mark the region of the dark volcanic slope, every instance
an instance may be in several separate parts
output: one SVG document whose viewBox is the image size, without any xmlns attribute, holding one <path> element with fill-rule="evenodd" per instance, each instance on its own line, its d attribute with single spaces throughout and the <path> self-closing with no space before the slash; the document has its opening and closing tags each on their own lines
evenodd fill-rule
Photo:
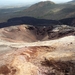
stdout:
<svg viewBox="0 0 75 75">
<path fill-rule="evenodd" d="M 70 25 L 71 26 L 75 26 L 75 18 L 67 18 L 59 20 L 62 24 Z"/>
<path fill-rule="evenodd" d="M 54 20 L 37 19 L 36 18 L 28 17 L 20 17 L 18 18 L 14 18 L 10 19 L 6 22 L 4 23 L 0 23 L 0 29 L 1 27 L 0 32 L 0 38 L 3 39 L 10 41 L 17 42 L 31 42 L 40 41 L 38 40 L 42 41 L 60 38 L 64 36 L 71 35 L 75 35 L 75 19 L 73 18 L 63 19 L 58 21 Z"/>
<path fill-rule="evenodd" d="M 60 24 L 60 22 L 56 20 L 49 20 L 43 19 L 39 19 L 32 17 L 28 17 L 24 16 L 26 17 L 19 17 L 8 19 L 8 21 L 6 22 L 0 23 L 0 28 L 11 26 L 14 26 L 24 24 L 38 26 L 45 26 L 52 25 L 56 25 Z"/>
</svg>

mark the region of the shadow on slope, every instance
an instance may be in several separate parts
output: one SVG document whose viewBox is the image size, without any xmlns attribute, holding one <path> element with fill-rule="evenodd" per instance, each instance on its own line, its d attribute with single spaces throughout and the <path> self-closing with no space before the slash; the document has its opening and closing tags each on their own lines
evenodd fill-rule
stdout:
<svg viewBox="0 0 75 75">
<path fill-rule="evenodd" d="M 75 27 L 75 18 L 67 18 L 59 20 L 61 23 L 66 25 L 73 26 Z"/>
<path fill-rule="evenodd" d="M 26 17 L 19 17 L 8 19 L 8 21 L 6 22 L 0 23 L 0 28 L 6 27 L 19 25 L 24 24 L 36 26 L 41 26 L 54 25 L 59 25 L 61 23 L 59 21 L 53 20 L 40 19 L 32 18 L 34 17 L 30 17 L 24 16 Z"/>
</svg>

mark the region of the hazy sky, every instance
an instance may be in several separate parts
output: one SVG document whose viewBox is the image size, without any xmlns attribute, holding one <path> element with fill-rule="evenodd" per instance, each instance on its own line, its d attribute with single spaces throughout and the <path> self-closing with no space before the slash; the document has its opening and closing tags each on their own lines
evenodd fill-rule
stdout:
<svg viewBox="0 0 75 75">
<path fill-rule="evenodd" d="M 31 3 L 35 2 L 33 3 L 41 1 L 47 1 L 45 0 L 0 0 L 0 6 L 3 5 L 1 6 L 5 5 L 9 5 L 18 4 L 25 4 Z M 70 1 L 72 0 L 50 0 L 56 3 L 60 3 Z"/>
</svg>

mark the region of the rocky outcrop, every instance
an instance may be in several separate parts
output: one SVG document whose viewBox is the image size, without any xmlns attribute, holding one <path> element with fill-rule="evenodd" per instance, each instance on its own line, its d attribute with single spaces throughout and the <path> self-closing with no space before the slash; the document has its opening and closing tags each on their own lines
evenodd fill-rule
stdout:
<svg viewBox="0 0 75 75">
<path fill-rule="evenodd" d="M 66 25 L 58 25 L 44 26 L 39 26 L 25 25 L 22 25 L 18 26 L 12 26 L 0 29 L 0 39 L 7 40 L 5 41 L 18 42 L 34 42 L 41 41 L 45 41 L 53 39 L 57 39 L 62 37 L 71 35 L 75 35 L 75 27 L 70 26 Z"/>
</svg>

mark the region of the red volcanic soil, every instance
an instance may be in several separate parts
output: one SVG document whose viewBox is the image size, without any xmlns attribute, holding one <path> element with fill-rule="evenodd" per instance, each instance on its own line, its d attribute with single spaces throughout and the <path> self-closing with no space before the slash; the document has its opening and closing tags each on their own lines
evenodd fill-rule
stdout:
<svg viewBox="0 0 75 75">
<path fill-rule="evenodd" d="M 74 48 L 75 46 L 72 46 L 75 44 L 67 45 L 69 44 L 65 45 L 62 44 L 62 45 L 60 48 L 59 45 L 45 46 L 40 46 L 30 47 L 26 47 L 14 50 L 13 50 L 10 52 L 8 52 L 0 56 L 0 75 L 64 75 L 68 74 L 70 75 L 74 75 L 75 71 L 75 61 L 74 63 L 75 59 Z"/>
</svg>

